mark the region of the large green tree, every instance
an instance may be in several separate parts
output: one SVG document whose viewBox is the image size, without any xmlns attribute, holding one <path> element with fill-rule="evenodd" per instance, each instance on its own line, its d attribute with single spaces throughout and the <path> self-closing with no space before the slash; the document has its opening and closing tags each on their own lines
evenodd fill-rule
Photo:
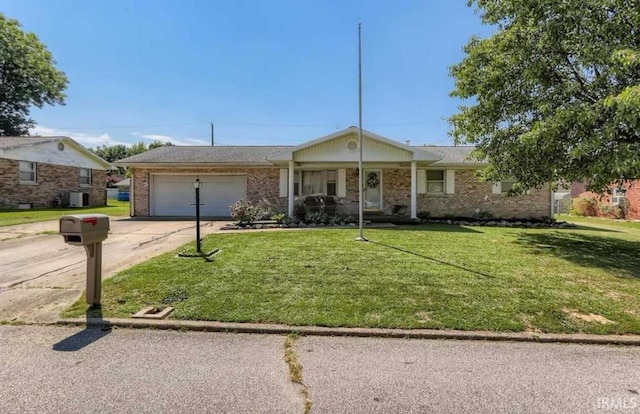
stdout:
<svg viewBox="0 0 640 414">
<path fill-rule="evenodd" d="M 470 0 L 467 5 L 475 7 L 483 22 L 495 29 L 489 38 L 473 37 L 464 48 L 465 58 L 449 70 L 455 81 L 455 88 L 451 95 L 462 99 L 464 103 L 450 119 L 451 133 L 457 143 L 477 144 L 476 156 L 492 163 L 483 173 L 486 179 L 517 178 L 521 191 L 559 181 L 588 181 L 592 190 L 605 191 L 609 185 L 640 178 L 640 0 Z"/>
<path fill-rule="evenodd" d="M 29 118 L 30 108 L 34 106 L 40 108 L 45 105 L 64 104 L 65 96 L 63 92 L 67 84 L 67 79 L 64 73 L 55 68 L 55 61 L 51 54 L 34 33 L 25 33 L 17 20 L 9 19 L 0 13 L 0 135 L 26 135 L 35 122 Z"/>
</svg>

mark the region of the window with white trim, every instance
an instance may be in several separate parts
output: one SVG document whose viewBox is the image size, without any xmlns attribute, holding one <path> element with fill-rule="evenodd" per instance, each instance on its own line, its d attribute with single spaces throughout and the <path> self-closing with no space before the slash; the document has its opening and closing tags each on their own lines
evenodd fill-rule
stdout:
<svg viewBox="0 0 640 414">
<path fill-rule="evenodd" d="M 612 205 L 616 206 L 620 204 L 620 201 L 626 197 L 626 190 L 624 189 L 618 188 L 614 188 L 612 192 L 611 203 Z"/>
<path fill-rule="evenodd" d="M 85 168 L 80 168 L 80 184 L 84 186 L 90 186 L 91 184 L 91 169 Z"/>
<path fill-rule="evenodd" d="M 305 170 L 300 171 L 301 179 L 296 173 L 294 180 L 294 195 L 337 195 L 337 170 Z"/>
<path fill-rule="evenodd" d="M 426 189 L 427 193 L 440 194 L 444 194 L 445 190 L 445 170 L 426 170 L 426 182 L 427 180 Z"/>
<path fill-rule="evenodd" d="M 36 183 L 36 162 L 20 161 L 19 164 L 19 179 L 20 183 Z"/>
</svg>

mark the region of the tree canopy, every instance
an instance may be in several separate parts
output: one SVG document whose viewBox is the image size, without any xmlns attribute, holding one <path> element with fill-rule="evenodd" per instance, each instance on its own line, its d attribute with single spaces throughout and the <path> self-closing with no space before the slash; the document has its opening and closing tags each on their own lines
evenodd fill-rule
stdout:
<svg viewBox="0 0 640 414">
<path fill-rule="evenodd" d="M 0 13 L 0 135 L 27 135 L 29 130 L 35 123 L 29 116 L 31 106 L 41 107 L 45 105 L 64 104 L 65 95 L 63 92 L 68 82 L 65 74 L 55 68 L 55 61 L 49 51 L 39 40 L 35 34 L 23 32 L 18 21 L 9 19 Z"/>
<path fill-rule="evenodd" d="M 491 165 L 482 174 L 489 180 L 515 178 L 520 184 L 518 191 L 539 187 L 547 183 L 586 181 L 592 191 L 605 191 L 609 186 L 640 178 L 640 0 L 469 0 L 468 5 L 476 8 L 483 22 L 496 28 L 491 36 L 484 39 L 473 37 L 464 48 L 465 56 L 462 61 L 449 69 L 456 83 L 451 95 L 465 101 L 456 114 L 449 118 L 455 143 L 476 145 L 475 157 L 489 161 Z"/>
</svg>

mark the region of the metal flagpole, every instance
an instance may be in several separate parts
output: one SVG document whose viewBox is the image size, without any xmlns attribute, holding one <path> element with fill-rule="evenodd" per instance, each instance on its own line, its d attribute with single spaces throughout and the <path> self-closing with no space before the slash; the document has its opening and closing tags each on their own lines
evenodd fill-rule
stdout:
<svg viewBox="0 0 640 414">
<path fill-rule="evenodd" d="M 358 23 L 358 107 L 358 111 L 359 125 L 358 129 L 359 141 L 358 148 L 359 146 L 359 161 L 358 165 L 359 189 L 359 234 L 355 241 L 367 241 L 363 234 L 364 211 L 363 213 L 364 206 L 363 191 L 364 178 L 363 175 L 363 150 L 362 127 L 362 80 L 361 57 L 362 53 L 361 44 L 361 23 Z"/>
</svg>

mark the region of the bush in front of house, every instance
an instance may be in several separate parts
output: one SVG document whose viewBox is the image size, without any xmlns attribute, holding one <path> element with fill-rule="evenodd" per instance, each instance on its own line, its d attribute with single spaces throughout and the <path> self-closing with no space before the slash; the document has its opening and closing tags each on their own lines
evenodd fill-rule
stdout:
<svg viewBox="0 0 640 414">
<path fill-rule="evenodd" d="M 577 197 L 572 200 L 572 206 L 570 212 L 570 214 L 581 216 L 598 216 L 599 209 L 598 202 L 594 197 Z"/>
<path fill-rule="evenodd" d="M 269 215 L 269 208 L 261 204 L 253 204 L 248 201 L 240 200 L 229 207 L 230 209 L 230 216 L 236 221 L 238 225 L 250 225 L 259 220 Z"/>
</svg>

